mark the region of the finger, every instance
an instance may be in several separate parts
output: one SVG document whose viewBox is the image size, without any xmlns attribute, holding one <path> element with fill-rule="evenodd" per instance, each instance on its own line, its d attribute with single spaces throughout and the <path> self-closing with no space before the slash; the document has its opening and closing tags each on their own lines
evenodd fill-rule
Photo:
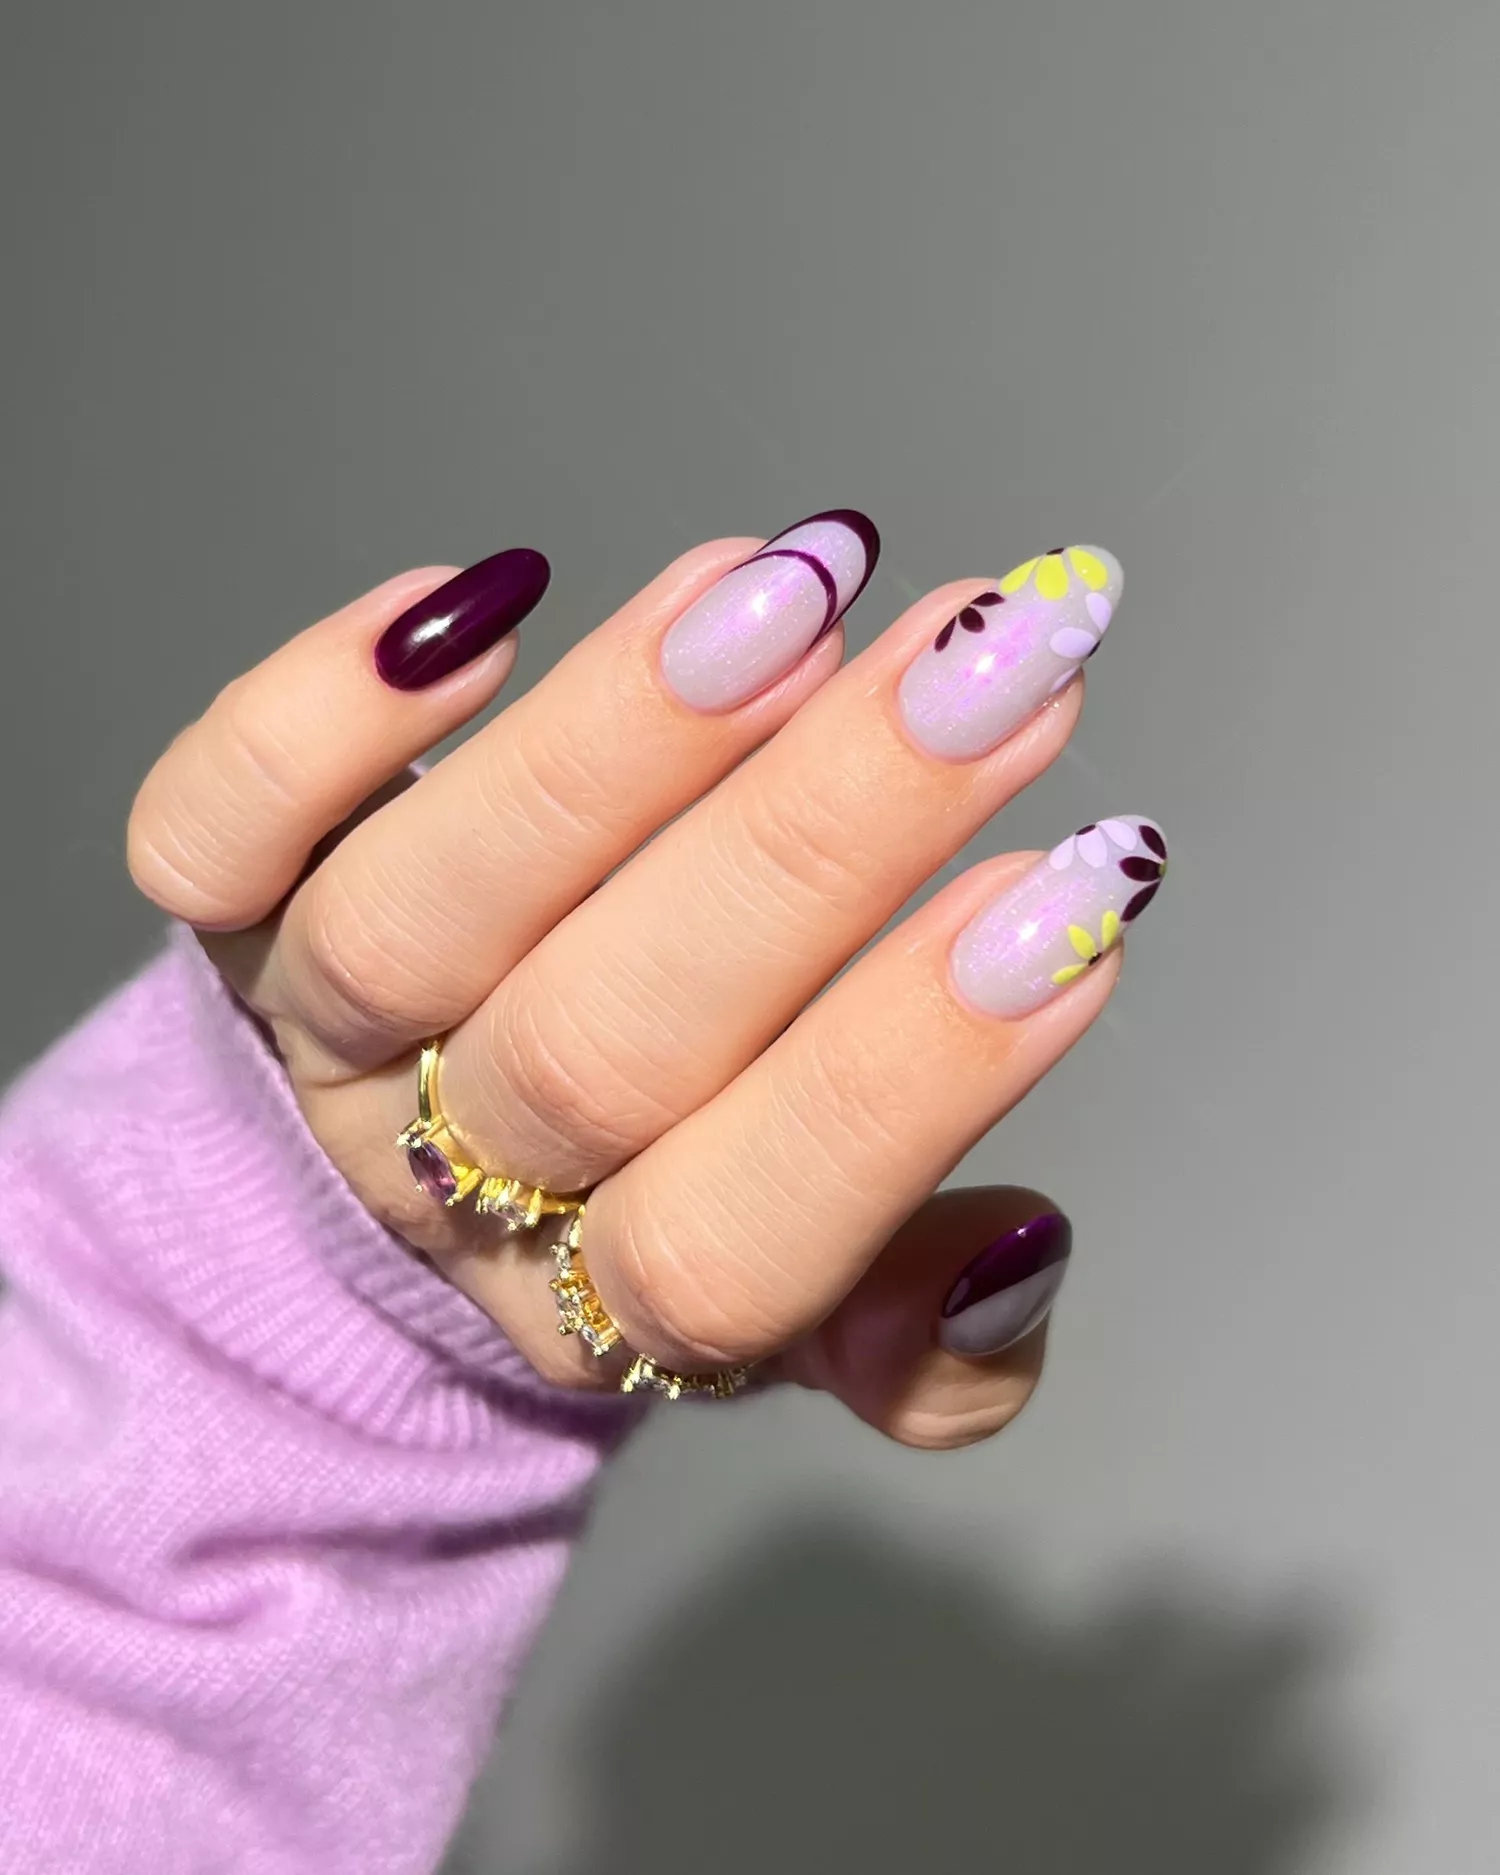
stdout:
<svg viewBox="0 0 1500 1875">
<path fill-rule="evenodd" d="M 763 549 L 745 540 L 714 543 L 684 557 L 561 661 L 534 689 L 347 840 L 290 907 L 268 993 L 326 1049 L 355 1066 L 368 1066 L 468 1015 L 546 932 L 641 844 L 781 726 L 837 666 L 842 650 L 835 622 L 866 580 L 879 542 L 864 517 L 840 510 L 798 525 Z M 716 633 L 720 645 L 717 689 L 703 644 Z"/>
<path fill-rule="evenodd" d="M 989 1437 L 1010 1423 L 1030 1399 L 1041 1375 L 1048 1318 L 1068 1264 L 1072 1231 L 1067 1219 L 1042 1195 L 1019 1186 L 946 1190 L 927 1202 L 900 1228 L 853 1290 L 823 1323 L 774 1363 L 777 1375 L 840 1398 L 859 1417 L 898 1442 L 925 1449 L 951 1449 Z"/>
<path fill-rule="evenodd" d="M 779 735 L 550 934 L 504 979 L 482 1013 L 450 1039 L 446 1071 L 450 1105 L 483 1155 L 561 1190 L 593 1184 L 721 1090 L 932 874 L 1061 752 L 1081 710 L 1081 685 L 1070 682 L 1097 635 L 1113 606 L 1123 585 L 1119 565 L 1102 550 L 1069 549 L 1098 587 L 1049 555 L 1068 591 L 1046 600 L 1014 582 L 958 582 L 929 595 L 810 700 Z"/>
<path fill-rule="evenodd" d="M 207 930 L 243 929 L 265 918 L 295 884 L 316 844 L 381 785 L 488 704 L 514 665 L 512 631 L 541 598 L 549 578 L 546 559 L 529 549 L 499 554 L 456 577 L 439 567 L 398 575 L 303 633 L 222 692 L 202 718 L 181 735 L 148 775 L 135 804 L 128 836 L 129 867 L 140 889 L 169 912 Z"/>
<path fill-rule="evenodd" d="M 1164 872 L 1165 844 L 1153 823 L 1125 816 L 1090 828 L 1029 865 L 1022 857 L 975 869 L 862 959 L 722 1094 L 666 1135 L 596 1192 L 589 1206 L 589 1264 L 606 1305 L 633 1345 L 678 1367 L 731 1365 L 784 1347 L 823 1319 L 860 1277 L 885 1241 L 976 1141 L 1059 1059 L 1099 1013 L 1114 981 L 1122 926 Z"/>
</svg>

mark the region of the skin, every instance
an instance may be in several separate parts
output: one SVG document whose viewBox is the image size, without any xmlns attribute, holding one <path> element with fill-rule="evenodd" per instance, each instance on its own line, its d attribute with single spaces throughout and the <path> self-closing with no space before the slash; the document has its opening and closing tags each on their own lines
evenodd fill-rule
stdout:
<svg viewBox="0 0 1500 1875">
<path fill-rule="evenodd" d="M 621 1366 L 558 1336 L 546 1255 L 465 1212 L 444 1212 L 415 1190 L 392 1140 L 414 1113 L 417 1044 L 445 1033 L 442 1108 L 479 1161 L 560 1191 L 592 1187 L 584 1249 L 598 1292 L 630 1343 L 685 1371 L 763 1360 L 770 1376 L 829 1391 L 890 1437 L 928 1449 L 965 1445 L 1000 1430 L 1026 1403 L 1041 1371 L 1045 1328 L 989 1360 L 955 1357 L 935 1341 L 944 1294 L 978 1248 L 1052 1203 L 1014 1188 L 932 1193 L 960 1159 L 1074 1043 L 1103 1008 L 1121 966 L 1117 952 L 1037 1013 L 1012 1022 L 980 1014 L 953 994 L 946 956 L 966 921 L 1036 857 L 1017 853 L 968 871 L 838 975 L 924 881 L 1061 752 L 1082 710 L 1080 677 L 986 758 L 958 763 L 927 756 L 902 731 L 895 692 L 910 661 L 983 582 L 959 580 L 925 596 L 847 667 L 835 629 L 786 678 L 735 710 L 703 715 L 679 702 L 660 676 L 661 637 L 687 607 L 760 543 L 727 539 L 684 555 L 453 754 L 416 780 L 406 766 L 489 704 L 514 666 L 513 638 L 429 691 L 398 693 L 378 679 L 372 649 L 382 630 L 454 569 L 404 573 L 308 630 L 228 688 L 158 761 L 136 800 L 127 842 L 134 880 L 161 907 L 196 926 L 211 957 L 273 1035 L 311 1129 L 367 1206 L 487 1310 L 544 1376 L 566 1387 L 612 1387 Z"/>
</svg>

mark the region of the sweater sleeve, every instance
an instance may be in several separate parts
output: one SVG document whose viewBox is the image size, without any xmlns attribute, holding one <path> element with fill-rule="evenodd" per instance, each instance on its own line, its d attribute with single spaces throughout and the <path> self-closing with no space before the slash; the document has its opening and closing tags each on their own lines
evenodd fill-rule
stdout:
<svg viewBox="0 0 1500 1875">
<path fill-rule="evenodd" d="M 278 1064 L 186 934 L 13 1087 L 0 1116 L 0 1864 L 6 1875 L 408 1872 L 434 1869 L 487 1749 L 500 1706 L 557 1587 L 601 1460 L 635 1420 L 631 1402 L 548 1390 L 483 1315 L 370 1218 L 307 1132 Z"/>
</svg>

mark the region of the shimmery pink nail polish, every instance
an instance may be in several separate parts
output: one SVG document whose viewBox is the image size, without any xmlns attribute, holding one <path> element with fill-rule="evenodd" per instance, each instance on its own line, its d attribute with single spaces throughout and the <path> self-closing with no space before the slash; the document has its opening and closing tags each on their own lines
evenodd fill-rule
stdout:
<svg viewBox="0 0 1500 1875">
<path fill-rule="evenodd" d="M 910 737 L 927 753 L 949 760 L 970 760 L 990 752 L 1022 725 L 1052 693 L 1061 689 L 1099 645 L 1119 603 L 1124 581 L 1119 562 L 1103 548 L 1077 546 L 1053 550 L 1017 567 L 994 587 L 978 595 L 944 626 L 907 669 L 898 691 L 899 710 Z"/>
<path fill-rule="evenodd" d="M 1156 894 L 1167 869 L 1167 846 L 1157 825 L 1138 816 L 1124 816 L 1089 825 L 1062 843 L 972 920 L 956 939 L 949 962 L 954 984 L 969 1003 L 988 1014 L 1015 1018 L 1039 1008 L 1107 955 Z"/>
<path fill-rule="evenodd" d="M 791 670 L 814 643 L 836 623 L 866 584 L 879 553 L 879 536 L 871 521 L 855 510 L 837 510 L 814 516 L 781 534 L 723 578 L 672 625 L 662 644 L 662 671 L 671 689 L 689 706 L 708 713 L 729 710 L 748 700 Z"/>
</svg>

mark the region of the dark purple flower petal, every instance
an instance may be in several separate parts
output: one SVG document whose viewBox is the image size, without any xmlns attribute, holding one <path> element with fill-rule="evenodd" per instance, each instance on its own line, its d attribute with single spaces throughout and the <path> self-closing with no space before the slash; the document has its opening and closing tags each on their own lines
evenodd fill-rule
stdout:
<svg viewBox="0 0 1500 1875">
<path fill-rule="evenodd" d="M 979 595 L 971 602 L 973 605 L 985 607 L 1005 604 L 1004 596 L 997 591 L 989 591 Z"/>
<path fill-rule="evenodd" d="M 959 622 L 966 631 L 978 633 L 984 630 L 985 622 L 982 615 L 972 607 L 965 607 L 959 616 Z"/>
<path fill-rule="evenodd" d="M 1160 889 L 1159 881 L 1148 886 L 1133 896 L 1124 909 L 1121 922 L 1128 924 L 1138 917 L 1149 904 Z"/>
<path fill-rule="evenodd" d="M 1097 823 L 1089 823 L 1076 831 L 1075 838 L 1086 834 L 1094 830 Z"/>
<path fill-rule="evenodd" d="M 1167 858 L 1167 847 L 1163 837 L 1155 827 L 1148 824 L 1142 824 L 1139 829 L 1142 838 L 1147 847 L 1163 861 Z"/>
<path fill-rule="evenodd" d="M 954 632 L 956 621 L 951 619 L 940 631 L 934 641 L 934 649 L 940 652 L 944 650 L 951 640 Z"/>
<path fill-rule="evenodd" d="M 1160 881 L 1162 868 L 1158 860 L 1132 855 L 1119 860 L 1120 869 L 1125 876 L 1135 881 Z"/>
</svg>

